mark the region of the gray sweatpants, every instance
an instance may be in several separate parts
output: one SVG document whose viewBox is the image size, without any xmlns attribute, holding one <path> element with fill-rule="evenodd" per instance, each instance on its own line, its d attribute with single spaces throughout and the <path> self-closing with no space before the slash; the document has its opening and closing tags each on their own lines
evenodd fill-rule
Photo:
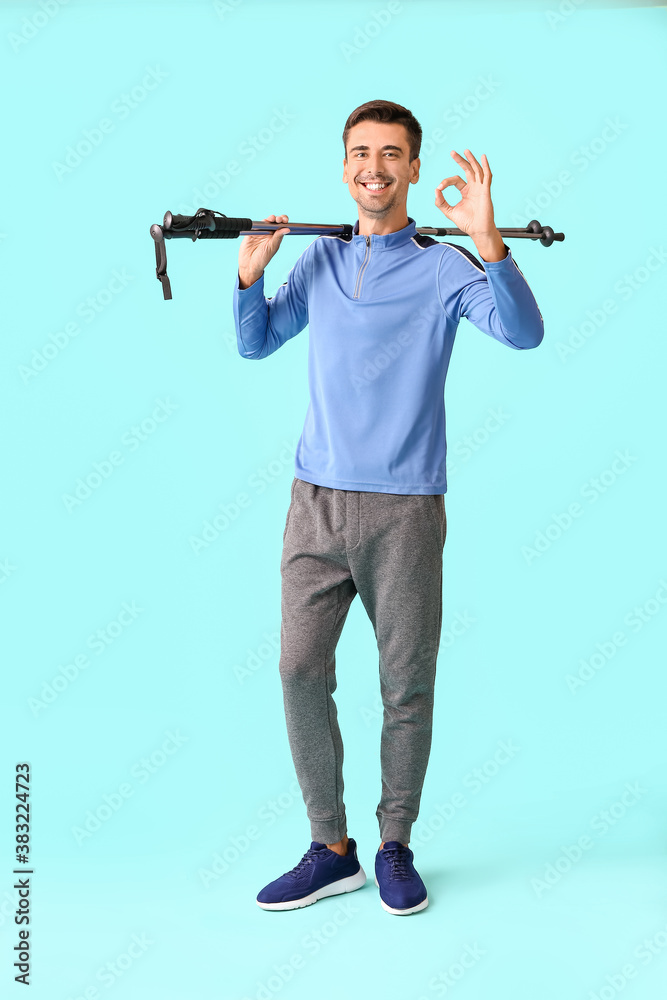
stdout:
<svg viewBox="0 0 667 1000">
<path fill-rule="evenodd" d="M 397 494 L 337 489 L 313 484 L 294 477 L 285 528 L 281 564 L 281 648 L 279 664 L 289 745 L 310 823 L 312 840 L 335 844 L 347 833 L 342 777 L 343 747 L 333 693 L 336 689 L 335 651 L 351 602 L 358 592 L 375 631 L 379 653 L 380 691 L 384 707 L 380 749 L 382 793 L 376 813 L 382 841 L 409 842 L 412 824 L 416 821 L 431 744 L 434 682 L 442 619 L 442 564 L 447 522 L 443 494 Z"/>
</svg>

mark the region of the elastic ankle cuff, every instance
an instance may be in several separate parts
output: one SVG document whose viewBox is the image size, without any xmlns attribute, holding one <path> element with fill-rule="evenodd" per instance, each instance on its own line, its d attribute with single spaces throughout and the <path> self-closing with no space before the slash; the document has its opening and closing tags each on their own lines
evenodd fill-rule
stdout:
<svg viewBox="0 0 667 1000">
<path fill-rule="evenodd" d="M 345 825 L 341 826 L 340 820 L 330 820 L 332 821 L 319 822 L 315 824 L 311 823 L 311 836 L 312 840 L 322 843 L 327 844 L 337 843 L 342 840 L 348 835 Z"/>
<path fill-rule="evenodd" d="M 380 842 L 385 843 L 389 841 L 395 841 L 404 844 L 409 844 L 411 835 L 411 830 L 412 824 L 406 825 L 388 824 L 380 828 Z"/>
</svg>

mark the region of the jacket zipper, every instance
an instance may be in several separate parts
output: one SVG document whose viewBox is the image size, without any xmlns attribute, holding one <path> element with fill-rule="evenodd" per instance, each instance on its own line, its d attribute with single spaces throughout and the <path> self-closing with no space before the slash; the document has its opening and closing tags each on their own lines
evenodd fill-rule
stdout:
<svg viewBox="0 0 667 1000">
<path fill-rule="evenodd" d="M 358 273 L 357 278 L 354 295 L 353 297 L 356 298 L 360 297 L 359 293 L 360 293 L 362 277 L 365 269 L 370 258 L 370 251 L 371 239 L 369 235 L 366 235 L 366 249 L 364 259 Z"/>
</svg>

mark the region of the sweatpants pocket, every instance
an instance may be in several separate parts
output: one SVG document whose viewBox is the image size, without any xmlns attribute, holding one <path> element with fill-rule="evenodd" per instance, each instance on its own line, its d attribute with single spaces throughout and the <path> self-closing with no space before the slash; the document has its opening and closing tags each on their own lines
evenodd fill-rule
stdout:
<svg viewBox="0 0 667 1000">
<path fill-rule="evenodd" d="M 295 487 L 297 480 L 295 476 L 292 481 L 291 490 L 290 503 L 288 507 L 286 518 L 285 527 L 283 534 L 283 543 L 284 543 L 286 535 L 290 520 L 290 518 L 294 505 L 294 495 Z"/>
</svg>

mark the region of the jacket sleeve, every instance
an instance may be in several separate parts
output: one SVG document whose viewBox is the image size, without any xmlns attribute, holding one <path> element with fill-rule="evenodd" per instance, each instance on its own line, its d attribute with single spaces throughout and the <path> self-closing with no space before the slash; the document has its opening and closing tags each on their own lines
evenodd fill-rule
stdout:
<svg viewBox="0 0 667 1000">
<path fill-rule="evenodd" d="M 531 289 L 513 258 L 510 248 L 505 245 L 507 256 L 499 261 L 481 263 L 468 249 L 448 244 L 441 257 L 438 272 L 438 289 L 444 309 L 457 325 L 463 315 L 480 330 L 511 348 L 522 350 L 538 347 L 544 336 L 543 318 Z"/>
<path fill-rule="evenodd" d="M 297 260 L 289 272 L 287 281 L 280 286 L 273 297 L 264 297 L 264 274 L 246 289 L 239 288 L 239 275 L 237 271 L 233 295 L 233 308 L 238 350 L 241 356 L 251 359 L 261 359 L 270 355 L 286 342 L 303 330 L 308 323 L 308 293 L 309 277 L 312 270 L 312 244 L 310 244 Z"/>
</svg>

